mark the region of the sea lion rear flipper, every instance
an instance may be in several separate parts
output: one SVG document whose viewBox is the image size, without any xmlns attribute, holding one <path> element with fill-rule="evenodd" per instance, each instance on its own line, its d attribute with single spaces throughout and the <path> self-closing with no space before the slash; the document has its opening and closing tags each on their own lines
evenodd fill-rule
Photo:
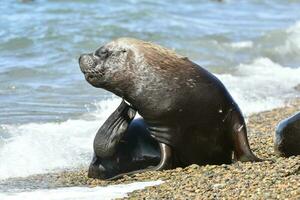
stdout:
<svg viewBox="0 0 300 200">
<path fill-rule="evenodd" d="M 239 161 L 246 162 L 250 161 L 251 162 L 257 162 L 262 161 L 262 160 L 254 155 L 250 148 L 249 142 L 248 142 L 246 125 L 244 120 L 239 110 L 233 110 L 231 114 L 232 114 L 231 120 L 232 134 L 234 149 L 234 158 Z"/>
<path fill-rule="evenodd" d="M 163 143 L 159 143 L 160 150 L 161 154 L 161 159 L 158 165 L 156 166 L 151 166 L 145 169 L 138 170 L 124 173 L 117 175 L 107 180 L 115 180 L 121 178 L 126 175 L 129 176 L 134 174 L 141 173 L 149 171 L 159 171 L 169 169 L 172 167 L 172 152 L 171 147 Z"/>
<path fill-rule="evenodd" d="M 96 155 L 97 156 L 103 158 L 112 156 L 115 153 L 116 147 L 119 142 L 124 135 L 129 125 L 135 116 L 136 112 L 134 109 L 123 100 L 119 106 L 109 117 L 100 128 L 97 133 L 94 140 L 94 151 Z"/>
</svg>

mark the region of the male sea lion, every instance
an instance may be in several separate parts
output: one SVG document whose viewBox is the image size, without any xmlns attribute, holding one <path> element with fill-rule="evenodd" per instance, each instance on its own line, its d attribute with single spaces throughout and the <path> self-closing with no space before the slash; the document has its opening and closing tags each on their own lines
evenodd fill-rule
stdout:
<svg viewBox="0 0 300 200">
<path fill-rule="evenodd" d="M 286 157 L 292 156 L 295 155 L 300 155 L 300 112 L 298 112 L 298 113 L 288 118 L 281 121 L 278 125 L 275 132 L 274 142 L 274 146 L 275 152 L 279 155 Z"/>
<path fill-rule="evenodd" d="M 130 105 L 125 103 L 121 109 L 117 109 L 104 124 L 104 128 L 100 129 L 95 139 L 94 148 L 98 161 L 93 167 L 91 171 L 98 170 L 102 173 L 108 170 L 101 165 L 101 159 L 110 158 L 116 153 L 116 149 L 134 115 L 132 110 L 137 110 L 144 120 L 152 137 L 158 142 L 160 151 L 160 161 L 158 165 L 135 171 L 127 172 L 114 176 L 116 178 L 126 174 L 132 174 L 149 170 L 160 170 L 186 166 L 192 164 L 213 164 L 232 163 L 232 152 L 237 161 L 259 161 L 260 159 L 255 156 L 250 149 L 248 142 L 245 121 L 238 106 L 224 86 L 215 76 L 188 59 L 177 54 L 173 51 L 152 43 L 130 38 L 120 38 L 101 47 L 93 53 L 81 55 L 79 59 L 80 67 L 90 85 L 108 90 L 128 101 Z"/>
</svg>

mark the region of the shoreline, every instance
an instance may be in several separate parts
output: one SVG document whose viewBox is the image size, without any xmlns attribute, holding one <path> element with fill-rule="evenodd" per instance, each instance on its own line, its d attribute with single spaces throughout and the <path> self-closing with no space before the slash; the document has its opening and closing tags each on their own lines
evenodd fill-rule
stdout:
<svg viewBox="0 0 300 200">
<path fill-rule="evenodd" d="M 204 166 L 192 165 L 184 169 L 178 168 L 161 172 L 149 172 L 136 175 L 132 177 L 127 177 L 114 181 L 104 181 L 87 178 L 87 169 L 83 169 L 75 171 L 67 171 L 59 173 L 53 173 L 37 175 L 21 178 L 13 178 L 0 181 L 0 186 L 4 188 L 18 188 L 23 186 L 28 189 L 35 189 L 64 187 L 75 186 L 86 186 L 90 187 L 132 183 L 138 181 L 146 181 L 161 180 L 165 182 L 160 185 L 149 187 L 129 193 L 129 199 L 143 199 L 141 198 L 156 199 L 166 198 L 175 199 L 189 198 L 212 199 L 236 199 L 240 198 L 255 199 L 285 199 L 283 198 L 295 199 L 300 198 L 300 156 L 295 156 L 288 158 L 279 157 L 274 153 L 273 146 L 273 137 L 276 126 L 280 121 L 300 110 L 300 97 L 288 102 L 282 107 L 253 114 L 247 117 L 248 138 L 251 148 L 256 155 L 263 159 L 270 159 L 275 162 L 265 161 L 257 163 L 244 163 L 238 162 L 228 165 L 208 165 Z"/>
</svg>

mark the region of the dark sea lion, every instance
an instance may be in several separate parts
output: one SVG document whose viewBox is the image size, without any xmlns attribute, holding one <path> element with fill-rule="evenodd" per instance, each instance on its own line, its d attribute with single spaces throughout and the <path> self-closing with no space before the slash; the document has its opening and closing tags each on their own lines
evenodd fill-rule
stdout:
<svg viewBox="0 0 300 200">
<path fill-rule="evenodd" d="M 300 155 L 300 112 L 298 112 L 298 113 L 280 122 L 277 127 L 275 132 L 274 143 L 274 148 L 276 153 L 281 156 L 287 157 L 295 155 Z"/>
<path fill-rule="evenodd" d="M 114 178 L 127 174 L 132 174 L 149 170 L 160 170 L 186 166 L 192 164 L 197 164 L 201 165 L 231 163 L 233 153 L 236 160 L 243 161 L 259 161 L 260 159 L 255 156 L 250 149 L 247 137 L 246 125 L 240 109 L 222 83 L 212 74 L 186 58 L 181 56 L 170 50 L 155 44 L 131 38 L 120 38 L 101 47 L 93 53 L 81 55 L 79 61 L 80 67 L 87 81 L 95 87 L 103 88 L 123 98 L 131 104 L 123 104 L 124 112 L 120 111 L 114 112 L 104 126 L 114 128 L 103 128 L 95 138 L 98 142 L 94 145 L 95 155 L 100 159 L 98 163 L 99 167 L 94 167 L 93 171 L 101 168 L 102 172 L 107 170 L 101 164 L 102 157 L 109 157 L 113 155 L 132 118 L 132 114 L 126 114 L 130 110 L 137 110 L 144 120 L 151 135 L 159 143 L 160 159 L 158 165 L 135 171 L 129 171 L 115 176 Z"/>
</svg>

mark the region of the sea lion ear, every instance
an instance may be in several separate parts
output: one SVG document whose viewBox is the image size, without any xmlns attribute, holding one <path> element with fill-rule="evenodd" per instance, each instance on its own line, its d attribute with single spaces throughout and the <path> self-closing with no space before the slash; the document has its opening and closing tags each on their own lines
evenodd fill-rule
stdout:
<svg viewBox="0 0 300 200">
<path fill-rule="evenodd" d="M 185 56 L 183 57 L 180 58 L 187 61 L 190 59 L 188 57 Z"/>
</svg>

